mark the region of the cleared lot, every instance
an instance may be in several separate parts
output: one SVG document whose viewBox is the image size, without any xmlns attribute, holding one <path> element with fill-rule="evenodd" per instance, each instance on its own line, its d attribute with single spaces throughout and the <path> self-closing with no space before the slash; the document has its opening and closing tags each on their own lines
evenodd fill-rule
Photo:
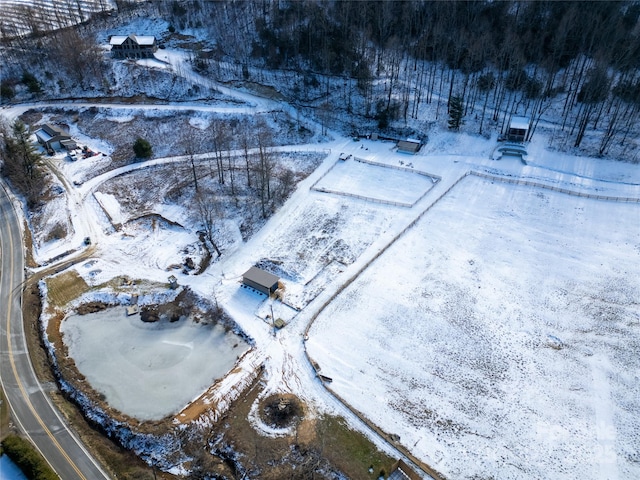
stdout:
<svg viewBox="0 0 640 480">
<path fill-rule="evenodd" d="M 346 160 L 338 161 L 328 173 L 314 185 L 314 189 L 353 196 L 377 202 L 397 204 L 404 206 L 411 206 L 433 187 L 435 179 L 422 172 L 418 172 L 409 167 L 392 167 L 356 159 L 352 156 Z"/>
<path fill-rule="evenodd" d="M 536 188 L 505 185 L 468 176 L 323 311 L 310 332 L 307 350 L 333 380 L 332 389 L 389 433 L 399 434 L 401 443 L 449 478 L 634 478 L 640 475 L 637 453 L 640 449 L 640 391 L 639 372 L 640 322 L 640 229 L 628 225 L 640 225 L 640 206 L 584 199 Z"/>
</svg>

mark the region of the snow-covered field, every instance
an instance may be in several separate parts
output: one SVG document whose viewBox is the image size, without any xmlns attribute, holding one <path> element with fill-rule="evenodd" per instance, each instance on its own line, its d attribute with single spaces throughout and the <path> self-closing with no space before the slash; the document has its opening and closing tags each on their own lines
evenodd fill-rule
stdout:
<svg viewBox="0 0 640 480">
<path fill-rule="evenodd" d="M 323 373 L 333 378 L 332 389 L 384 429 L 399 436 L 408 449 L 449 478 L 495 477 L 499 478 L 632 478 L 638 474 L 640 387 L 638 382 L 640 334 L 640 211 L 637 204 L 613 203 L 575 197 L 538 188 L 514 186 L 468 176 L 366 270 L 322 312 L 310 332 L 308 352 L 320 364 Z"/>
<path fill-rule="evenodd" d="M 514 185 L 464 174 L 473 170 L 584 193 L 639 197 L 640 181 L 636 166 L 608 161 L 555 155 L 531 145 L 528 166 L 514 159 L 490 160 L 487 156 L 438 156 L 425 153 L 411 158 L 415 169 L 441 178 L 410 209 L 311 189 L 320 180 L 328 190 L 348 189 L 354 170 L 334 168 L 340 152 L 358 155 L 366 145 L 368 161 L 397 166 L 408 157 L 391 151 L 387 142 L 336 140 L 326 160 L 255 236 L 231 251 L 199 277 L 175 273 L 181 283 L 207 297 L 213 289 L 220 304 L 256 342 L 257 356 L 265 361 L 268 391 L 293 392 L 320 410 L 336 408 L 305 369 L 301 334 L 317 307 L 378 253 L 385 252 L 322 312 L 310 332 L 307 348 L 339 395 L 385 431 L 399 435 L 402 446 L 449 478 L 471 478 L 484 475 L 496 478 L 573 478 L 631 478 L 637 474 L 639 388 L 637 359 L 639 311 L 640 209 L 638 203 L 620 203 L 577 197 L 539 187 Z M 102 233 L 97 239 L 105 245 L 101 260 L 80 272 L 92 285 L 122 273 L 166 281 L 166 265 L 179 254 L 171 248 L 172 228 L 158 230 L 142 224 L 124 236 Z M 240 275 L 254 263 L 279 273 L 285 284 L 285 301 L 301 312 L 240 289 Z M 402 194 L 407 177 L 379 173 L 396 170 L 362 163 L 353 188 L 365 189 L 369 178 L 377 195 Z M 268 318 L 271 306 L 289 324 L 274 340 Z M 119 211 L 116 197 L 100 197 L 112 216 Z M 478 138 L 476 151 L 490 151 L 489 142 Z M 422 218 L 402 235 L 403 230 L 428 209 Z M 412 173 L 411 178 L 432 179 Z"/>
<path fill-rule="evenodd" d="M 396 204 L 403 206 L 412 206 L 432 187 L 436 179 L 422 172 L 413 171 L 410 167 L 391 168 L 385 166 L 368 163 L 362 159 L 350 157 L 349 159 L 340 161 L 321 179 L 312 187 L 319 191 L 324 191 L 362 198 L 376 202 Z"/>
</svg>

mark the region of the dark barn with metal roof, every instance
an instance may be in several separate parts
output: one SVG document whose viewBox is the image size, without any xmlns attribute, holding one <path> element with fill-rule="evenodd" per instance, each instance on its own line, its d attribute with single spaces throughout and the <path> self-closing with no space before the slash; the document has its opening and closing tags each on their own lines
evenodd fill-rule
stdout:
<svg viewBox="0 0 640 480">
<path fill-rule="evenodd" d="M 277 276 L 256 267 L 251 267 L 248 271 L 243 274 L 243 284 L 253 288 L 267 295 L 273 294 L 278 287 L 279 278 Z"/>
</svg>

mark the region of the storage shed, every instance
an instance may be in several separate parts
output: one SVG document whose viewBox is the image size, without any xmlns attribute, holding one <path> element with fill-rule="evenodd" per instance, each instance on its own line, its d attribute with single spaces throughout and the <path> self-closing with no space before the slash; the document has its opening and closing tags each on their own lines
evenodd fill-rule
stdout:
<svg viewBox="0 0 640 480">
<path fill-rule="evenodd" d="M 422 144 L 420 140 L 413 139 L 407 138 L 409 139 L 398 141 L 397 147 L 399 152 L 405 153 L 416 154 L 419 150 L 421 148 Z"/>
<path fill-rule="evenodd" d="M 279 278 L 277 276 L 256 267 L 252 267 L 243 274 L 243 284 L 255 289 L 266 295 L 269 295 L 274 292 L 278 287 Z"/>
<path fill-rule="evenodd" d="M 507 141 L 512 142 L 524 142 L 526 138 L 528 132 L 529 126 L 529 118 L 523 117 L 514 116 L 511 120 L 507 134 Z"/>
</svg>

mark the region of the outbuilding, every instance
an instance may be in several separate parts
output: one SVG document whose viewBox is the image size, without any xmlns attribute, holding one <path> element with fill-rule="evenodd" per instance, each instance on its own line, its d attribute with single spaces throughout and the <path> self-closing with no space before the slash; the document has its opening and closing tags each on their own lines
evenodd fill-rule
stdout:
<svg viewBox="0 0 640 480">
<path fill-rule="evenodd" d="M 278 287 L 279 277 L 256 267 L 252 267 L 243 274 L 243 284 L 257 290 L 266 295 L 269 295 L 275 292 Z"/>
<path fill-rule="evenodd" d="M 529 118 L 525 117 L 514 116 L 512 117 L 506 137 L 507 141 L 512 142 L 524 142 L 527 136 L 528 131 L 529 127 Z"/>
<path fill-rule="evenodd" d="M 399 140 L 397 146 L 399 152 L 403 153 L 416 154 L 419 150 L 421 148 L 422 144 L 420 140 L 409 138 L 405 140 Z"/>
</svg>

